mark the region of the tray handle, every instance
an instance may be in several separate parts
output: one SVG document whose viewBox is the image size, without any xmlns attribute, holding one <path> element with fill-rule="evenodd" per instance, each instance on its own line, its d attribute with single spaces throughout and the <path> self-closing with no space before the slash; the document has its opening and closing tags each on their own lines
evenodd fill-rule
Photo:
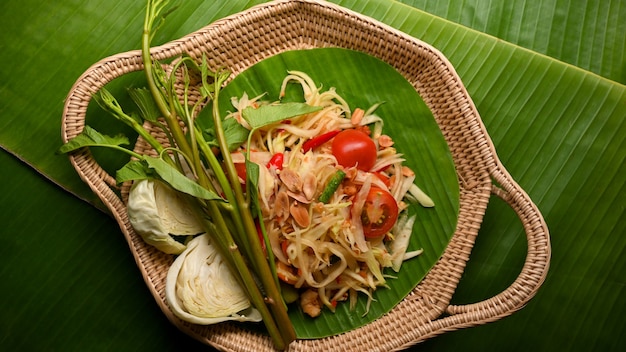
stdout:
<svg viewBox="0 0 626 352">
<path fill-rule="evenodd" d="M 511 285 L 499 294 L 479 302 L 461 305 L 449 305 L 445 310 L 447 315 L 435 321 L 441 331 L 445 331 L 474 326 L 498 320 L 511 314 L 524 307 L 529 300 L 534 297 L 540 287 L 545 280 L 549 267 L 551 252 L 548 228 L 539 210 L 527 194 L 513 179 L 500 162 L 496 160 L 493 168 L 491 168 L 490 173 L 494 181 L 492 185 L 491 193 L 501 198 L 514 210 L 522 222 L 527 240 L 527 254 L 521 272 Z"/>
</svg>

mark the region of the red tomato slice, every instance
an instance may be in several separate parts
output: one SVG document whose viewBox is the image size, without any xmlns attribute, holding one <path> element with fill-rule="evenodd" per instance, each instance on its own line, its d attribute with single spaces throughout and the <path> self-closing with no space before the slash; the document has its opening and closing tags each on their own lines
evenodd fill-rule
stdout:
<svg viewBox="0 0 626 352">
<path fill-rule="evenodd" d="M 377 149 L 375 143 L 367 134 L 355 129 L 348 129 L 341 132 L 334 137 L 331 148 L 334 156 L 339 164 L 345 167 L 352 167 L 356 165 L 357 168 L 364 171 L 369 171 L 375 164 L 377 157 Z"/>
<path fill-rule="evenodd" d="M 390 231 L 397 221 L 399 209 L 396 201 L 390 193 L 377 187 L 372 187 L 368 194 L 361 214 L 361 218 L 364 234 L 366 238 L 376 238 L 384 235 Z"/>
</svg>

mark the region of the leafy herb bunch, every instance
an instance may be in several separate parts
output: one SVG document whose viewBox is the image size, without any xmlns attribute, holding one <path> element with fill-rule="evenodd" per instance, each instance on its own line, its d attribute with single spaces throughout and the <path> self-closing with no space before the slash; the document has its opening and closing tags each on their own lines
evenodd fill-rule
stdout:
<svg viewBox="0 0 626 352">
<path fill-rule="evenodd" d="M 253 305 L 260 313 L 276 348 L 282 349 L 295 339 L 295 332 L 289 319 L 274 265 L 271 251 L 263 251 L 255 221 L 260 214 L 257 196 L 259 171 L 258 165 L 249 161 L 249 147 L 246 157 L 247 180 L 243 189 L 229 151 L 240 146 L 258 128 L 293 117 L 313 112 L 320 108 L 301 103 L 286 103 L 245 109 L 241 114 L 252 129 L 248 130 L 239 125 L 234 126 L 220 117 L 218 102 L 220 90 L 231 75 L 224 69 L 212 70 L 206 58 L 196 59 L 184 54 L 172 62 L 169 68 L 151 57 L 150 48 L 155 33 L 163 24 L 168 13 L 169 0 L 148 0 L 141 41 L 141 49 L 147 88 L 129 88 L 130 96 L 139 108 L 140 115 L 126 113 L 112 94 L 104 88 L 93 97 L 97 103 L 119 121 L 129 126 L 156 151 L 157 157 L 138 153 L 122 146 L 130 143 L 123 135 L 109 136 L 101 134 L 89 126 L 85 126 L 82 132 L 59 149 L 60 153 L 69 153 L 85 147 L 107 147 L 130 154 L 131 160 L 115 173 L 118 184 L 149 179 L 159 180 L 176 190 L 188 203 L 201 223 L 205 232 L 212 236 Z M 195 121 L 204 107 L 211 108 L 213 127 L 211 131 L 203 130 Z M 151 134 L 146 125 L 157 126 L 167 137 L 169 144 L 164 146 Z M 266 248 L 271 247 L 260 221 Z"/>
</svg>

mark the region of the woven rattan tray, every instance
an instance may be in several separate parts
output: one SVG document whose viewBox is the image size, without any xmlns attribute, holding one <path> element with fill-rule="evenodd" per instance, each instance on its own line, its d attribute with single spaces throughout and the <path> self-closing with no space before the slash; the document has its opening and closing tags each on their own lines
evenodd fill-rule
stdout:
<svg viewBox="0 0 626 352">
<path fill-rule="evenodd" d="M 549 234 L 541 214 L 525 192 L 517 185 L 500 162 L 474 105 L 455 70 L 441 53 L 429 45 L 371 19 L 326 2 L 297 0 L 270 2 L 218 21 L 178 40 L 153 48 L 153 58 L 160 60 L 175 57 L 185 52 L 199 58 L 204 52 L 215 67 L 228 67 L 235 75 L 257 62 L 286 50 L 326 47 L 339 47 L 361 51 L 389 63 L 411 83 L 432 111 L 452 153 L 460 185 L 460 208 L 457 228 L 445 252 L 423 281 L 399 304 L 388 314 L 370 324 L 348 333 L 317 340 L 297 340 L 288 347 L 289 351 L 366 350 L 387 351 L 406 347 L 445 332 L 491 322 L 511 314 L 522 307 L 533 297 L 545 278 L 549 266 L 550 252 Z M 165 277 L 172 258 L 147 245 L 132 229 L 127 217 L 125 205 L 113 177 L 103 170 L 87 150 L 70 156 L 71 162 L 81 177 L 102 200 L 118 222 L 149 288 L 160 307 L 174 325 L 195 338 L 222 350 L 235 351 L 260 351 L 273 349 L 270 339 L 262 334 L 244 329 L 235 324 L 220 324 L 206 327 L 182 322 L 170 312 L 164 297 Z M 468 260 L 491 194 L 499 196 L 511 206 L 523 223 L 528 243 L 527 257 L 519 277 L 503 292 L 485 301 L 467 305 L 450 305 L 450 301 Z M 143 69 L 140 51 L 132 51 L 107 58 L 93 65 L 77 81 L 67 96 L 62 123 L 62 136 L 65 142 L 80 133 L 84 126 L 87 109 L 92 94 L 117 77 Z"/>
</svg>

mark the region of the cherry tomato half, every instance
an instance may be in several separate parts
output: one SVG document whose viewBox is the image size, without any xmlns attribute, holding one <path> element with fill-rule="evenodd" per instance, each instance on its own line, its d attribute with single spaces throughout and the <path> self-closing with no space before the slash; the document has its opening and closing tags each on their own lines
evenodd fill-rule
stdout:
<svg viewBox="0 0 626 352">
<path fill-rule="evenodd" d="M 331 148 L 334 156 L 339 164 L 345 167 L 352 167 L 356 165 L 359 170 L 368 171 L 374 166 L 377 156 L 377 149 L 373 140 L 366 134 L 358 130 L 353 129 L 349 129 L 341 132 L 334 137 Z"/>
<path fill-rule="evenodd" d="M 361 215 L 362 224 L 365 237 L 370 238 L 376 238 L 386 234 L 391 230 L 397 221 L 399 209 L 396 201 L 388 191 L 376 187 L 372 187 L 367 196 Z"/>
</svg>

